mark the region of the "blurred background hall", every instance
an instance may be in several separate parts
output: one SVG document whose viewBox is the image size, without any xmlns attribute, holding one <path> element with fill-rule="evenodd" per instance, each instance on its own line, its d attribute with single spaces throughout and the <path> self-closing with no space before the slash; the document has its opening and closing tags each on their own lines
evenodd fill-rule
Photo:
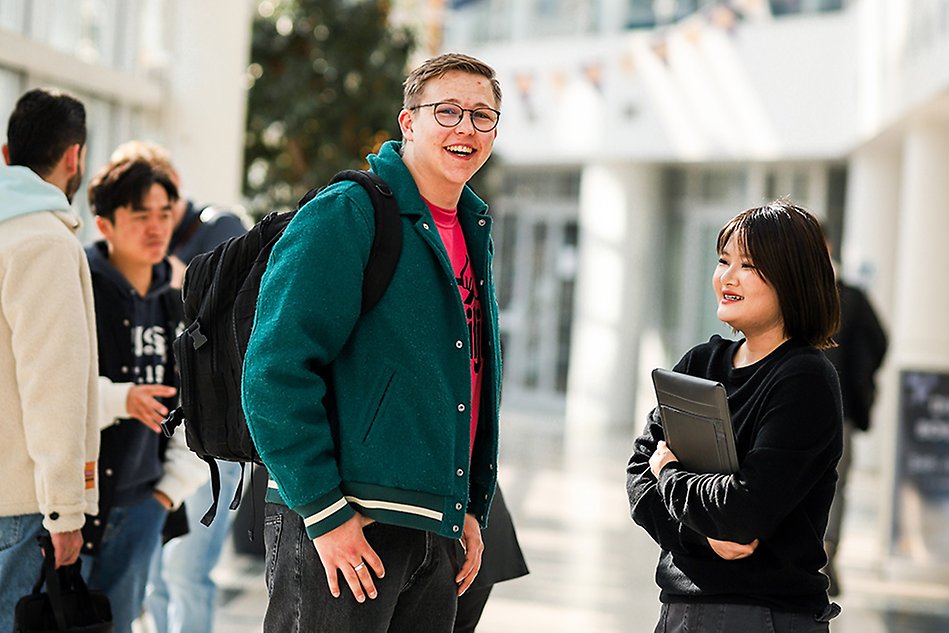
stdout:
<svg viewBox="0 0 949 633">
<path fill-rule="evenodd" d="M 88 174 L 104 164 L 113 148 L 130 138 L 147 138 L 168 147 L 192 197 L 236 209 L 250 221 L 267 210 L 290 207 L 298 195 L 342 168 L 359 167 L 362 155 L 395 133 L 405 67 L 441 51 L 464 51 L 497 68 L 505 96 L 495 154 L 475 184 L 496 217 L 495 267 L 505 355 L 501 480 L 533 573 L 496 587 L 479 631 L 650 631 L 659 609 L 653 575 L 658 550 L 628 517 L 624 469 L 632 442 L 653 402 L 648 370 L 669 365 L 692 345 L 724 330 L 710 309 L 714 238 L 723 221 L 741 209 L 785 195 L 823 218 L 843 277 L 866 291 L 891 339 L 868 432 L 857 434 L 838 564 L 844 609 L 834 632 L 949 631 L 949 283 L 949 177 L 949 0 L 163 0 L 0 0 L 0 114 L 5 122 L 19 94 L 35 86 L 59 86 L 81 97 L 89 111 Z M 265 596 L 260 559 L 231 548 L 215 575 L 222 585 L 217 631 L 259 632 Z M 75 197 L 88 221 L 84 190 Z"/>
</svg>

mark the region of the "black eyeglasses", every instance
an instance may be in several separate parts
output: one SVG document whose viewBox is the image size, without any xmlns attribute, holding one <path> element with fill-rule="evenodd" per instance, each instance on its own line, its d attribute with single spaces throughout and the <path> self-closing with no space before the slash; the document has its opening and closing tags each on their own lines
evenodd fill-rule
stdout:
<svg viewBox="0 0 949 633">
<path fill-rule="evenodd" d="M 436 122 L 443 127 L 451 128 L 460 124 L 466 112 L 470 113 L 470 119 L 473 127 L 480 132 L 490 132 L 497 126 L 501 113 L 493 108 L 483 107 L 472 109 L 464 108 L 454 103 L 442 102 L 415 105 L 409 109 L 414 110 L 426 107 L 432 107 Z"/>
</svg>

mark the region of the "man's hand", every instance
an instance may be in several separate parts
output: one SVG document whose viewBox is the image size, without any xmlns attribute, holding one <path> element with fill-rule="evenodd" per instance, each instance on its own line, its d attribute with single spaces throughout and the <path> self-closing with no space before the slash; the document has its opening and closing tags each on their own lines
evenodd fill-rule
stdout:
<svg viewBox="0 0 949 633">
<path fill-rule="evenodd" d="M 655 451 L 649 460 L 650 469 L 654 476 L 658 479 L 660 472 L 665 465 L 674 461 L 678 461 L 677 458 L 668 447 L 665 441 L 659 441 Z"/>
<path fill-rule="evenodd" d="M 79 556 L 84 541 L 81 530 L 68 531 L 70 532 L 51 533 L 51 538 L 54 550 L 55 558 L 55 567 L 67 566 L 75 563 Z"/>
<path fill-rule="evenodd" d="M 157 398 L 174 396 L 177 392 L 175 388 L 166 385 L 140 384 L 129 387 L 126 403 L 126 408 L 129 415 L 139 420 L 151 430 L 157 433 L 161 432 L 160 422 L 167 416 L 168 410 Z"/>
<path fill-rule="evenodd" d="M 480 570 L 484 547 L 482 539 L 480 526 L 476 518 L 470 514 L 466 514 L 462 533 L 461 542 L 466 554 L 464 563 L 454 582 L 459 585 L 458 593 L 459 597 L 464 594 L 473 582 Z"/>
<path fill-rule="evenodd" d="M 736 560 L 748 557 L 752 555 L 759 544 L 759 539 L 755 539 L 751 543 L 743 544 L 733 542 L 716 540 L 707 536 L 707 541 L 715 553 L 721 558 L 725 560 Z"/>
<path fill-rule="evenodd" d="M 324 567 L 330 592 L 337 599 L 340 595 L 338 572 L 342 573 L 358 603 L 364 602 L 367 594 L 370 599 L 377 598 L 377 593 L 370 570 L 374 571 L 376 578 L 382 578 L 385 573 L 382 561 L 368 543 L 363 534 L 363 527 L 373 521 L 356 512 L 353 517 L 333 530 L 314 539 L 313 542 Z"/>
</svg>

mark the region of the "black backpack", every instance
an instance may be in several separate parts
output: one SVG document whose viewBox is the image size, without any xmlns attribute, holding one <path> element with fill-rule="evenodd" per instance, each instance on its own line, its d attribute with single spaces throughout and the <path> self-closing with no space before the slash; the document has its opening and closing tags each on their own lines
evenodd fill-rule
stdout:
<svg viewBox="0 0 949 633">
<path fill-rule="evenodd" d="M 161 426 L 169 437 L 183 421 L 189 448 L 209 464 L 213 502 L 201 522 L 209 526 L 216 513 L 220 488 L 220 475 L 215 460 L 262 463 L 250 435 L 241 405 L 241 384 L 242 366 L 253 324 L 261 280 L 273 247 L 294 215 L 318 193 L 318 188 L 309 191 L 299 202 L 296 211 L 269 214 L 244 235 L 232 237 L 209 252 L 196 256 L 189 265 L 182 290 L 186 328 L 172 343 L 180 378 L 180 406 L 171 412 Z M 359 183 L 368 193 L 374 209 L 375 229 L 371 251 L 364 272 L 361 313 L 370 311 L 384 294 L 392 277 L 402 249 L 402 231 L 398 206 L 390 189 L 378 175 L 366 171 L 346 170 L 335 175 L 329 184 L 350 180 Z M 229 508 L 236 509 L 240 502 L 242 485 L 239 485 Z"/>
</svg>

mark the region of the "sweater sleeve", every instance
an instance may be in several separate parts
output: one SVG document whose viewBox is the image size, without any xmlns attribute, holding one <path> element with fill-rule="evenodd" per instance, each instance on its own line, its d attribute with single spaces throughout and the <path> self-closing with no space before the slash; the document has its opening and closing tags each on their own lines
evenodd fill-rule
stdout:
<svg viewBox="0 0 949 633">
<path fill-rule="evenodd" d="M 242 402 L 249 429 L 261 458 L 287 504 L 305 518 L 311 535 L 326 533 L 349 519 L 354 512 L 342 495 L 331 421 L 323 401 L 328 389 L 323 373 L 346 342 L 360 315 L 362 276 L 373 236 L 368 196 L 358 185 L 348 183 L 326 189 L 297 213 L 274 248 L 262 281 L 255 320 L 245 359 L 242 384 Z"/>
<path fill-rule="evenodd" d="M 94 422 L 97 409 L 94 372 L 96 365 L 94 324 L 89 323 L 91 294 L 85 257 L 79 244 L 71 235 L 60 238 L 51 237 L 27 241 L 7 258 L 0 295 L 0 306 L 9 325 L 27 450 L 34 465 L 33 479 L 40 512 L 44 515 L 44 525 L 51 533 L 77 530 L 84 524 L 84 512 L 96 511 L 87 502 L 86 488 L 94 489 L 94 461 L 98 452 L 98 429 Z"/>
<path fill-rule="evenodd" d="M 762 408 L 751 448 L 742 461 L 738 472 L 731 475 L 689 473 L 677 463 L 668 464 L 659 474 L 658 489 L 668 513 L 697 532 L 716 539 L 747 543 L 757 538 L 764 540 L 835 465 L 840 453 L 840 432 L 841 416 L 839 400 L 833 395 L 838 383 L 825 373 L 800 371 L 785 376 L 777 381 Z"/>
<path fill-rule="evenodd" d="M 127 406 L 128 392 L 135 383 L 115 383 L 107 377 L 99 375 L 98 380 L 98 393 L 99 397 L 98 418 L 99 429 L 104 429 L 115 424 L 120 419 L 129 417 Z"/>
<path fill-rule="evenodd" d="M 704 538 L 683 523 L 674 518 L 666 506 L 658 489 L 657 482 L 650 469 L 649 460 L 659 441 L 665 439 L 658 408 L 654 408 L 648 416 L 647 423 L 644 433 L 634 441 L 633 453 L 627 465 L 627 491 L 633 520 L 645 530 L 661 548 L 671 551 L 683 552 L 690 551 L 690 541 L 704 543 Z"/>
<path fill-rule="evenodd" d="M 172 503 L 172 510 L 177 509 L 185 499 L 193 493 L 209 479 L 208 465 L 189 449 L 186 442 L 184 428 L 179 428 L 170 439 L 165 452 L 162 477 L 154 487 L 168 496 Z"/>
</svg>

